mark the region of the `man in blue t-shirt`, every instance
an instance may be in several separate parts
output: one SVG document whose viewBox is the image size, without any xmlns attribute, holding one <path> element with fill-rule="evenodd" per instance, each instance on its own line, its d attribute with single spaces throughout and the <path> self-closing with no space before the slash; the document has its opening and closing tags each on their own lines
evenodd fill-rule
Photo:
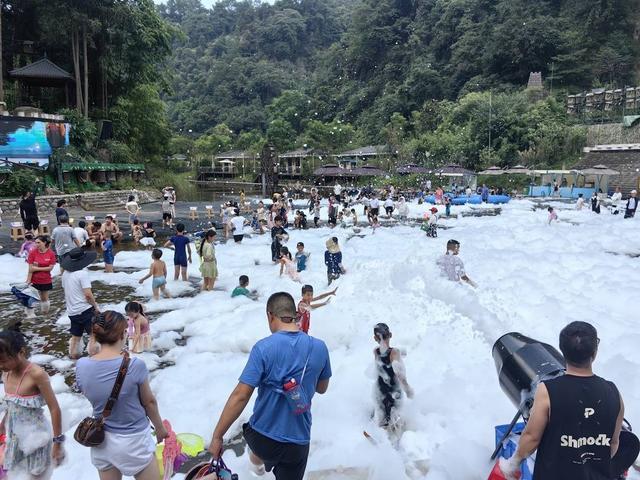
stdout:
<svg viewBox="0 0 640 480">
<path fill-rule="evenodd" d="M 243 433 L 250 450 L 250 460 L 255 473 L 260 474 L 273 470 L 276 480 L 302 480 L 306 467 L 309 448 L 312 419 L 310 411 L 311 401 L 315 393 L 324 394 L 328 388 L 331 371 L 328 350 L 324 342 L 300 332 L 296 324 L 296 307 L 293 297 L 284 291 L 272 295 L 267 302 L 267 317 L 272 335 L 257 342 L 252 349 L 247 363 L 240 377 L 239 382 L 227 401 L 214 432 L 209 450 L 215 458 L 219 458 L 222 452 L 224 435 L 241 414 L 251 398 L 254 389 L 258 387 L 258 396 L 255 402 L 253 414 L 248 423 L 243 425 Z M 298 385 L 299 399 L 293 400 L 287 391 L 294 384 Z"/>
<path fill-rule="evenodd" d="M 174 280 L 177 281 L 182 273 L 182 280 L 187 282 L 188 278 L 187 268 L 188 270 L 188 263 L 192 263 L 192 259 L 190 243 L 190 239 L 184 234 L 185 230 L 185 225 L 181 223 L 176 225 L 176 235 L 172 236 L 164 245 L 166 247 L 174 246 Z"/>
</svg>

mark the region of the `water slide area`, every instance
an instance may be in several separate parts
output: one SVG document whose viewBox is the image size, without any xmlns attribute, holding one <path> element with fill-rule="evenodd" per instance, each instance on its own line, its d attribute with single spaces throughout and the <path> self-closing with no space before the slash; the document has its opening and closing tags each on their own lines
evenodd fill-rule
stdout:
<svg viewBox="0 0 640 480">
<path fill-rule="evenodd" d="M 574 320 L 590 321 L 598 328 L 601 341 L 595 372 L 617 383 L 626 403 L 626 418 L 640 429 L 640 384 L 635 373 L 640 369 L 639 336 L 634 302 L 640 251 L 640 220 L 624 220 L 605 211 L 600 215 L 576 210 L 564 203 L 550 202 L 558 210 L 559 222 L 547 225 L 547 212 L 528 200 L 511 200 L 497 216 L 463 216 L 439 221 L 446 229 L 435 240 L 413 225 L 361 230 L 356 236 L 352 229 L 290 231 L 289 247 L 302 240 L 311 254 L 308 271 L 302 274 L 302 282 L 313 284 L 319 294 L 327 288 L 323 261 L 324 243 L 329 236 L 338 236 L 347 272 L 338 282 L 338 294 L 327 307 L 313 311 L 310 333 L 328 343 L 334 373 L 328 393 L 314 398 L 311 453 L 308 465 L 308 479 L 368 479 L 485 480 L 491 468 L 489 458 L 494 446 L 494 426 L 510 422 L 515 408 L 499 386 L 491 350 L 493 343 L 504 333 L 515 331 L 557 347 L 557 337 L 561 327 Z M 169 290 L 179 298 L 151 301 L 151 283 L 137 284 L 148 268 L 151 256 L 146 250 L 118 252 L 115 260 L 116 274 L 91 271 L 92 282 L 112 289 L 127 287 L 133 294 L 102 306 L 123 311 L 126 302 L 136 297 L 145 301 L 152 316 L 153 352 L 141 355 L 149 367 L 162 415 L 170 420 L 176 432 L 195 432 L 207 440 L 256 340 L 269 334 L 265 312 L 265 299 L 276 290 L 286 290 L 299 299 L 301 285 L 278 276 L 278 268 L 271 263 L 268 236 L 253 235 L 240 245 L 229 243 L 215 246 L 220 276 L 213 292 L 195 295 L 193 284 L 169 281 Z M 381 320 L 388 323 L 393 333 L 392 345 L 404 350 L 408 378 L 416 397 L 403 405 L 406 430 L 396 449 L 387 440 L 384 432 L 372 423 L 374 373 L 372 327 Z M 72 368 L 71 361 L 39 354 L 34 359 L 49 366 L 62 408 L 68 437 L 79 420 L 91 412 L 87 400 L 70 390 L 62 376 Z M 461 256 L 469 276 L 479 284 L 477 289 L 443 280 L 435 264 L 450 237 L 461 242 Z M 70 441 L 66 445 L 69 460 L 54 472 L 54 480 L 99 478 L 89 459 L 89 450 Z M 25 262 L 5 254 L 0 256 L 0 292 L 8 293 L 10 283 L 27 275 Z M 250 287 L 261 294 L 257 303 L 242 297 L 230 300 L 230 293 L 242 273 L 250 276 Z M 249 478 L 247 458 L 228 451 L 224 460 L 243 479 Z M 432 205 L 411 204 L 411 217 L 420 218 Z M 60 310 L 53 318 L 63 335 L 69 318 Z M 251 413 L 248 408 L 231 430 L 232 437 Z M 364 428 L 379 441 L 376 446 L 362 436 Z M 189 274 L 199 277 L 196 254 Z M 172 251 L 164 250 L 171 276 Z M 453 215 L 473 207 L 453 205 Z M 629 479 L 640 478 L 634 471 Z"/>
</svg>

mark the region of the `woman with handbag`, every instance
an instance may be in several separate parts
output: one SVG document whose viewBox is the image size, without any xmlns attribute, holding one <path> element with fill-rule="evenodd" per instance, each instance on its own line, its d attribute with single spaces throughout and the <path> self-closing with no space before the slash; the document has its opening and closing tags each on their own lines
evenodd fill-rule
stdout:
<svg viewBox="0 0 640 480">
<path fill-rule="evenodd" d="M 151 434 L 149 420 L 153 424 L 158 444 L 168 435 L 162 423 L 155 397 L 149 385 L 149 374 L 144 362 L 137 358 L 129 358 L 128 353 L 123 353 L 127 338 L 127 319 L 116 311 L 107 311 L 95 317 L 92 327 L 92 336 L 101 346 L 100 352 L 92 357 L 81 358 L 77 363 L 76 370 L 77 385 L 93 406 L 93 417 L 83 420 L 76 431 L 75 438 L 84 445 L 91 446 L 91 459 L 99 474 L 101 480 L 119 480 L 124 476 L 133 476 L 137 480 L 157 480 L 160 475 L 155 456 L 155 443 Z"/>
</svg>

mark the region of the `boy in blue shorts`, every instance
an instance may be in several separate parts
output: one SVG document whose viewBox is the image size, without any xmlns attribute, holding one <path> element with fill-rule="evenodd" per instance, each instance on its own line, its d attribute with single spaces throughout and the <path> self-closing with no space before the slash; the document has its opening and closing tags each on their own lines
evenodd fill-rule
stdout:
<svg viewBox="0 0 640 480">
<path fill-rule="evenodd" d="M 188 263 L 192 263 L 192 258 L 190 244 L 190 239 L 184 234 L 185 230 L 185 224 L 179 223 L 176 227 L 176 235 L 172 236 L 164 245 L 166 247 L 170 247 L 173 245 L 175 253 L 174 254 L 174 281 L 178 280 L 181 272 L 182 274 L 182 280 L 187 282 L 188 278 L 188 272 L 187 274 Z"/>
</svg>

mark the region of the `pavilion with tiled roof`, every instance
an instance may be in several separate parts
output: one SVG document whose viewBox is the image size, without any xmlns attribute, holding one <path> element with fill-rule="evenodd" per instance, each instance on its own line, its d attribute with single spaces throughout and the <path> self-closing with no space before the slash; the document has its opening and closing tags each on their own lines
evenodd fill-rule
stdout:
<svg viewBox="0 0 640 480">
<path fill-rule="evenodd" d="M 9 76 L 17 81 L 18 85 L 18 94 L 17 103 L 20 104 L 21 97 L 25 94 L 30 97 L 32 88 L 51 87 L 64 89 L 66 106 L 69 107 L 69 85 L 75 81 L 72 75 L 45 57 L 37 61 L 9 72 Z"/>
</svg>

